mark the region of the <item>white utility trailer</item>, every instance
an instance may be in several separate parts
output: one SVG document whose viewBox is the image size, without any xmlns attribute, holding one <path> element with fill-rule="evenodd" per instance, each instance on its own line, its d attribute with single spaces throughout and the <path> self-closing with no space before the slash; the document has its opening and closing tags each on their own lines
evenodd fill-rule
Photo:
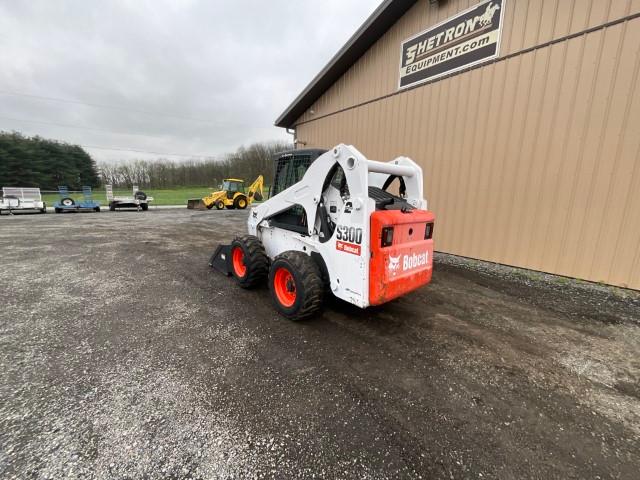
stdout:
<svg viewBox="0 0 640 480">
<path fill-rule="evenodd" d="M 140 191 L 137 185 L 133 185 L 132 197 L 114 196 L 112 185 L 106 185 L 106 194 L 110 212 L 120 208 L 134 208 L 138 210 L 147 211 L 150 203 L 154 198 L 146 195 L 143 191 Z"/>
<path fill-rule="evenodd" d="M 4 211 L 10 212 L 8 213 L 30 211 L 35 212 L 46 213 L 46 205 L 42 200 L 40 188 L 2 187 L 2 197 L 0 203 L 0 215 Z"/>
</svg>

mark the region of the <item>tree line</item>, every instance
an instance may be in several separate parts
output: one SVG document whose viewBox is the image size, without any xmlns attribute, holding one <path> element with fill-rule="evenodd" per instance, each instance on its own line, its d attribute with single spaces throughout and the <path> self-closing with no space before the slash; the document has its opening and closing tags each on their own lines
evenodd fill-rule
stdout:
<svg viewBox="0 0 640 480">
<path fill-rule="evenodd" d="M 0 132 L 0 186 L 38 187 L 44 190 L 55 190 L 60 185 L 68 186 L 72 190 L 80 190 L 83 185 L 95 186 L 110 184 L 117 188 L 130 188 L 134 185 L 145 188 L 168 189 L 178 187 L 216 187 L 224 178 L 235 177 L 251 182 L 260 174 L 264 175 L 266 183 L 270 185 L 273 174 L 273 159 L 278 152 L 291 149 L 292 145 L 286 142 L 270 142 L 256 143 L 215 159 L 176 161 L 161 159 L 152 161 L 140 160 L 113 162 L 102 162 L 98 165 L 82 147 L 39 137 L 28 137 L 16 132 Z"/>
<path fill-rule="evenodd" d="M 79 146 L 42 138 L 38 136 L 27 137 L 17 132 L 0 132 L 0 186 L 38 187 L 44 190 L 55 190 L 61 184 L 75 190 L 80 189 L 83 185 L 96 186 L 100 183 L 96 164 L 87 152 Z"/>
<path fill-rule="evenodd" d="M 163 159 L 154 161 L 138 160 L 127 162 L 103 162 L 98 165 L 102 182 L 118 188 L 129 188 L 136 184 L 141 188 L 167 189 L 184 186 L 195 187 L 214 187 L 220 184 L 224 178 L 242 178 L 249 184 L 260 174 L 264 175 L 266 183 L 270 185 L 273 174 L 273 160 L 276 154 L 283 151 L 292 149 L 292 145 L 285 142 L 254 143 L 247 147 L 241 147 L 236 152 L 225 155 L 219 159 L 190 160 L 186 161 L 175 161 Z"/>
</svg>

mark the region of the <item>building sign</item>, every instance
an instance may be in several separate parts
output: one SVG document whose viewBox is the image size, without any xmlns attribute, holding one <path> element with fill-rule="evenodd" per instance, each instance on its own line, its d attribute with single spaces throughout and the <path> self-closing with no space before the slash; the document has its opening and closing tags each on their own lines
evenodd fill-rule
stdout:
<svg viewBox="0 0 640 480">
<path fill-rule="evenodd" d="M 498 56 L 504 11 L 505 0 L 488 0 L 468 9 L 449 19 L 403 42 L 401 50 L 400 74 L 399 87 L 403 88 L 448 74 L 494 58 Z"/>
</svg>

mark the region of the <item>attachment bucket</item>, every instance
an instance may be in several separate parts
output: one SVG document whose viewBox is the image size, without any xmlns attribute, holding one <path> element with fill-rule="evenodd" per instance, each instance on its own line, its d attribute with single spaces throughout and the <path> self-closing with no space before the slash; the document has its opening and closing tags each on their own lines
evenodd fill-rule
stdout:
<svg viewBox="0 0 640 480">
<path fill-rule="evenodd" d="M 222 273 L 227 276 L 231 275 L 230 263 L 231 249 L 231 245 L 219 245 L 211 257 L 209 262 L 209 266 Z"/>
</svg>

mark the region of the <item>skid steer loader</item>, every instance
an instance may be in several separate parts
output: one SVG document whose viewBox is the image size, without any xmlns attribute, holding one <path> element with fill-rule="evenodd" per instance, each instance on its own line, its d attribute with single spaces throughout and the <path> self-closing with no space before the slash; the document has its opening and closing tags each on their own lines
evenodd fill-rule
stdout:
<svg viewBox="0 0 640 480">
<path fill-rule="evenodd" d="M 399 157 L 387 163 L 369 160 L 354 147 L 341 144 L 327 152 L 320 150 L 297 150 L 281 154 L 276 160 L 274 180 L 270 199 L 251 209 L 248 221 L 248 235 L 235 238 L 231 244 L 218 246 L 209 263 L 211 267 L 233 277 L 242 288 L 252 288 L 267 279 L 274 306 L 284 316 L 293 320 L 301 320 L 314 315 L 320 310 L 325 293 L 329 292 L 339 298 L 362 308 L 385 303 L 430 282 L 432 274 L 434 214 L 428 210 L 423 194 L 422 169 L 408 157 Z"/>
</svg>

